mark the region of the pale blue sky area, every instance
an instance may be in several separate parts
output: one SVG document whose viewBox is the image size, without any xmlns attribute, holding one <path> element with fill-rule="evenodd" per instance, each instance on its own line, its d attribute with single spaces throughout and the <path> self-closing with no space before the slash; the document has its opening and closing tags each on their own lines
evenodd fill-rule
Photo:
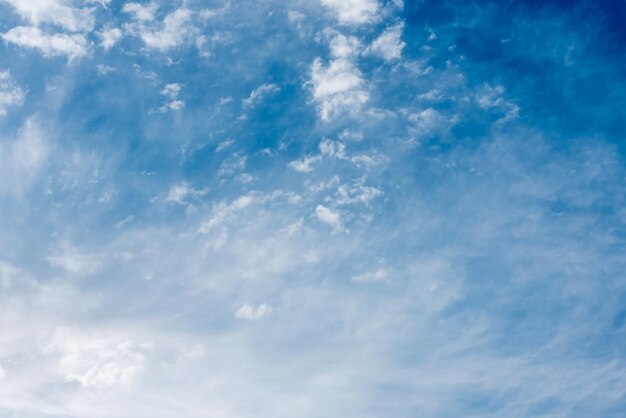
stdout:
<svg viewBox="0 0 626 418">
<path fill-rule="evenodd" d="M 475 417 L 618 418 L 626 415 L 626 39 L 624 1 L 246 0 L 0 0 L 0 418 L 444 418 Z"/>
</svg>

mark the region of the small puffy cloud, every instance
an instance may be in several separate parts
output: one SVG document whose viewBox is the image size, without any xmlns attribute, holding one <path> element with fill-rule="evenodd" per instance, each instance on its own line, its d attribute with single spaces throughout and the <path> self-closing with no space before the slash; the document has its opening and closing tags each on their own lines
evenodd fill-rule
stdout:
<svg viewBox="0 0 626 418">
<path fill-rule="evenodd" d="M 154 20 L 156 11 L 157 11 L 158 7 L 157 3 L 152 2 L 146 5 L 143 5 L 139 3 L 131 2 L 124 5 L 122 9 L 123 12 L 131 14 L 135 20 L 145 22 Z"/>
<path fill-rule="evenodd" d="M 136 18 L 135 22 L 125 26 L 128 32 L 133 35 L 140 37 L 147 48 L 159 50 L 163 52 L 181 45 L 187 40 L 195 29 L 191 23 L 192 15 L 192 11 L 186 8 L 180 8 L 165 16 L 162 23 L 153 23 L 153 15 L 149 20 L 147 15 L 142 15 L 142 19 Z"/>
<path fill-rule="evenodd" d="M 208 189 L 204 189 L 198 190 L 191 187 L 186 182 L 182 182 L 174 185 L 170 188 L 165 199 L 166 202 L 178 203 L 183 205 L 188 204 L 188 199 L 191 198 L 204 196 L 208 193 Z"/>
<path fill-rule="evenodd" d="M 280 89 L 277 85 L 273 84 L 263 84 L 251 92 L 250 96 L 242 101 L 243 106 L 249 108 L 253 107 L 260 102 L 266 97 L 273 94 L 277 93 Z"/>
<path fill-rule="evenodd" d="M 345 159 L 346 157 L 345 149 L 347 149 L 343 143 L 325 139 L 320 142 L 319 148 L 321 155 L 339 159 Z"/>
<path fill-rule="evenodd" d="M 99 75 L 101 76 L 105 76 L 110 73 L 115 71 L 117 70 L 113 67 L 106 65 L 102 64 L 98 64 L 97 66 L 96 64 L 96 69 Z"/>
<path fill-rule="evenodd" d="M 339 185 L 337 189 L 336 200 L 336 205 L 346 205 L 358 203 L 367 204 L 371 201 L 383 195 L 383 192 L 379 189 L 364 184 L 365 179 L 363 178 L 351 184 L 345 184 Z"/>
<path fill-rule="evenodd" d="M 87 41 L 83 35 L 79 34 L 48 34 L 36 27 L 17 26 L 1 36 L 6 41 L 21 46 L 40 50 L 46 57 L 66 55 L 70 60 L 82 57 L 87 53 L 88 45 Z"/>
<path fill-rule="evenodd" d="M 186 203 L 185 199 L 186 199 L 189 193 L 189 187 L 185 182 L 178 184 L 171 187 L 166 197 L 166 201 L 171 202 L 182 204 Z"/>
<path fill-rule="evenodd" d="M 169 110 L 179 110 L 185 107 L 185 102 L 177 98 L 181 90 L 182 86 L 178 83 L 169 83 L 161 90 L 160 94 L 168 98 L 170 101 L 159 108 L 159 112 L 166 112 Z"/>
<path fill-rule="evenodd" d="M 2 2 L 7 3 L 12 6 L 19 15 L 33 25 L 38 26 L 42 24 L 50 24 L 58 26 L 70 32 L 88 32 L 92 30 L 95 22 L 91 8 L 82 8 L 72 7 L 67 0 L 2 0 Z"/>
<path fill-rule="evenodd" d="M 301 159 L 292 161 L 287 165 L 291 168 L 296 171 L 307 173 L 313 171 L 315 165 L 317 165 L 321 160 L 321 156 L 308 156 L 310 157 L 305 157 Z"/>
<path fill-rule="evenodd" d="M 173 99 L 177 97 L 180 92 L 182 86 L 178 83 L 168 83 L 170 84 L 166 84 L 164 88 L 162 89 L 161 94 L 168 97 Z"/>
<path fill-rule="evenodd" d="M 99 38 L 100 36 L 101 41 L 100 46 L 107 50 L 114 46 L 123 36 L 123 32 L 118 28 L 112 28 L 108 29 L 104 29 L 98 33 Z"/>
<path fill-rule="evenodd" d="M 347 25 L 358 25 L 370 23 L 379 20 L 380 5 L 377 0 L 321 0 L 321 3 L 333 13 L 340 23 Z"/>
<path fill-rule="evenodd" d="M 20 87 L 16 85 L 11 76 L 9 70 L 5 71 L 0 71 L 0 116 L 6 115 L 8 108 L 21 105 L 24 99 L 25 93 Z"/>
<path fill-rule="evenodd" d="M 257 320 L 270 315 L 273 309 L 270 305 L 264 303 L 254 307 L 253 305 L 247 304 L 242 305 L 236 312 L 235 316 L 240 319 L 253 320 Z"/>
<path fill-rule="evenodd" d="M 445 132 L 448 128 L 451 122 L 447 118 L 437 111 L 431 108 L 428 108 L 418 113 L 409 115 L 408 119 L 415 124 L 413 130 L 416 134 L 421 136 L 426 135 L 439 134 Z"/>
<path fill-rule="evenodd" d="M 326 224 L 332 227 L 334 231 L 340 231 L 344 230 L 341 219 L 341 215 L 327 207 L 322 205 L 318 205 L 315 210 L 315 215 L 317 219 L 321 222 Z"/>
<path fill-rule="evenodd" d="M 387 29 L 378 37 L 374 40 L 370 46 L 366 49 L 365 53 L 377 56 L 387 61 L 393 61 L 401 58 L 402 52 L 406 44 L 401 39 L 404 28 L 404 23 L 402 22 Z"/>
</svg>

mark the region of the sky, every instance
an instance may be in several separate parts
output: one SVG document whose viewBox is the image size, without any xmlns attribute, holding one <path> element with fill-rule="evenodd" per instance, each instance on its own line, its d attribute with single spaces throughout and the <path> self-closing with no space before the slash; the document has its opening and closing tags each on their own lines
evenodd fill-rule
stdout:
<svg viewBox="0 0 626 418">
<path fill-rule="evenodd" d="M 626 31 L 624 0 L 536 1 L 500 0 L 0 0 L 0 418 L 433 418 L 484 417 L 616 418 L 626 416 Z"/>
</svg>

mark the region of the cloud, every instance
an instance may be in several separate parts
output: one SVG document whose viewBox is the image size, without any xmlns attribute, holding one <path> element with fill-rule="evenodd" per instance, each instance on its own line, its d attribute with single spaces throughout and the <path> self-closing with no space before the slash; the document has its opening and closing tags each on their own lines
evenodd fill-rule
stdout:
<svg viewBox="0 0 626 418">
<path fill-rule="evenodd" d="M 198 231 L 205 234 L 215 227 L 219 225 L 229 218 L 233 216 L 238 212 L 253 204 L 255 200 L 253 196 L 249 195 L 245 195 L 239 197 L 229 204 L 222 202 L 217 204 L 213 207 L 212 214 L 209 220 L 201 224 Z"/>
<path fill-rule="evenodd" d="M 190 39 L 195 30 L 192 24 L 192 10 L 185 8 L 180 8 L 166 15 L 161 23 L 153 23 L 154 16 L 142 10 L 141 13 L 133 11 L 135 18 L 135 22 L 125 26 L 126 30 L 131 34 L 140 37 L 147 48 L 158 50 L 164 52 L 181 45 L 186 41 Z"/>
<path fill-rule="evenodd" d="M 252 305 L 246 304 L 243 305 L 237 310 L 236 315 L 237 318 L 251 320 L 258 320 L 271 314 L 273 310 L 273 308 L 264 302 L 256 307 Z"/>
<path fill-rule="evenodd" d="M 191 198 L 197 198 L 207 194 L 209 190 L 207 189 L 198 190 L 191 187 L 186 182 L 183 182 L 172 185 L 167 194 L 164 201 L 168 202 L 177 203 L 183 205 L 191 203 L 188 200 Z"/>
<path fill-rule="evenodd" d="M 0 116 L 7 114 L 8 108 L 19 106 L 23 103 L 25 95 L 24 91 L 18 86 L 14 82 L 9 71 L 5 70 L 6 71 L 0 71 Z"/>
<path fill-rule="evenodd" d="M 72 7 L 73 1 L 63 0 L 2 0 L 2 2 L 10 4 L 21 17 L 33 25 L 38 26 L 44 24 L 52 24 L 71 32 L 88 32 L 92 30 L 95 22 L 91 8 L 82 8 Z"/>
<path fill-rule="evenodd" d="M 139 21 L 146 22 L 153 21 L 155 18 L 155 14 L 158 8 L 158 4 L 151 2 L 145 5 L 139 3 L 131 2 L 124 4 L 122 11 L 126 13 L 132 14 L 134 19 Z"/>
<path fill-rule="evenodd" d="M 296 171 L 307 173 L 313 171 L 315 165 L 317 165 L 321 160 L 321 156 L 308 156 L 310 157 L 305 157 L 301 159 L 292 161 L 287 165 L 291 168 Z"/>
<path fill-rule="evenodd" d="M 320 58 L 316 58 L 311 67 L 311 82 L 313 98 L 317 105 L 320 118 L 324 121 L 329 121 L 344 114 L 353 114 L 359 111 L 364 104 L 370 99 L 361 73 L 352 60 L 355 44 L 340 34 L 331 41 L 331 47 L 335 57 L 326 66 Z"/>
<path fill-rule="evenodd" d="M 387 61 L 399 60 L 402 56 L 402 52 L 406 44 L 401 38 L 404 28 L 404 22 L 401 22 L 387 29 L 373 41 L 369 47 L 365 51 L 365 53 L 380 57 Z"/>
<path fill-rule="evenodd" d="M 36 27 L 17 26 L 1 36 L 6 42 L 10 42 L 20 46 L 38 49 L 47 57 L 65 55 L 68 59 L 73 60 L 85 56 L 88 48 L 88 43 L 85 37 L 80 34 L 52 34 L 46 33 Z"/>
<path fill-rule="evenodd" d="M 123 36 L 123 32 L 118 28 L 106 28 L 97 33 L 101 39 L 100 46 L 107 50 L 111 48 L 121 40 Z"/>
<path fill-rule="evenodd" d="M 178 83 L 170 83 L 165 85 L 160 94 L 171 100 L 159 108 L 159 111 L 163 113 L 169 110 L 179 110 L 185 107 L 185 102 L 177 98 L 182 88 L 182 86 Z"/>
<path fill-rule="evenodd" d="M 277 85 L 273 84 L 263 84 L 251 92 L 250 96 L 242 101 L 243 106 L 247 108 L 251 108 L 258 104 L 267 97 L 280 91 L 280 89 Z"/>
<path fill-rule="evenodd" d="M 104 388 L 114 386 L 128 387 L 132 385 L 142 370 L 145 358 L 140 349 L 132 340 L 126 340 L 104 335 L 90 335 L 74 329 L 60 328 L 55 332 L 50 343 L 45 349 L 59 356 L 58 370 L 66 380 L 79 382 L 81 386 L 89 388 Z"/>
<path fill-rule="evenodd" d="M 322 4 L 333 12 L 340 23 L 347 25 L 356 25 L 372 23 L 379 20 L 380 6 L 377 0 L 321 0 Z"/>
<path fill-rule="evenodd" d="M 319 221 L 328 225 L 332 227 L 334 231 L 343 231 L 345 230 L 342 224 L 340 214 L 327 207 L 322 205 L 318 205 L 315 210 L 315 215 Z"/>
</svg>

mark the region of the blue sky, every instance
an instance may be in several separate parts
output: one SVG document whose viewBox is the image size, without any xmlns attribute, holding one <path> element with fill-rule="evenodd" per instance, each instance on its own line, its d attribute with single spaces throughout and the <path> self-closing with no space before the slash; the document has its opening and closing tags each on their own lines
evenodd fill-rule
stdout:
<svg viewBox="0 0 626 418">
<path fill-rule="evenodd" d="M 618 417 L 626 414 L 626 113 L 626 4 L 622 1 L 566 1 L 238 0 L 0 0 L 0 411 L 0 417 L 41 418 L 239 418 Z"/>
</svg>

